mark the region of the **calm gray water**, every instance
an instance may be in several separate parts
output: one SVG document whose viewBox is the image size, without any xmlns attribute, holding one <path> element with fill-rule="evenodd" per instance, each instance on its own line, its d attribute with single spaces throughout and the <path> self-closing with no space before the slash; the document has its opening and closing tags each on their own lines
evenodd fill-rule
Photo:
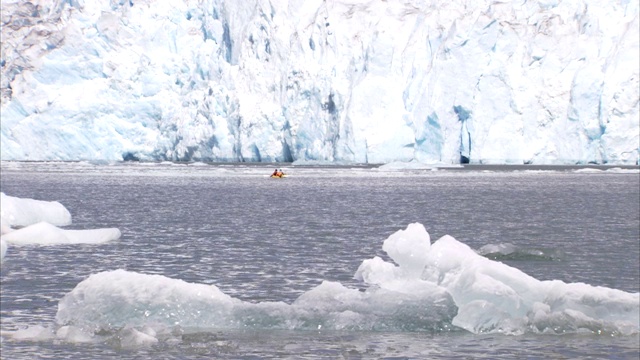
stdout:
<svg viewBox="0 0 640 360">
<path fill-rule="evenodd" d="M 489 255 L 540 280 L 558 279 L 568 283 L 579 282 L 632 292 L 640 292 L 640 177 L 638 173 L 584 172 L 564 168 L 558 171 L 414 170 L 382 172 L 369 168 L 330 167 L 289 167 L 287 179 L 270 179 L 271 166 L 171 165 L 3 164 L 0 186 L 5 195 L 60 202 L 74 215 L 72 229 L 116 227 L 122 231 L 122 239 L 103 245 L 10 246 L 1 268 L 1 329 L 6 332 L 35 325 L 53 327 L 58 301 L 92 273 L 120 269 L 147 274 L 157 274 L 194 283 L 213 284 L 229 296 L 253 303 L 276 301 L 289 303 L 327 279 L 355 289 L 364 286 L 352 278 L 362 261 L 377 256 L 388 259 L 381 246 L 386 237 L 414 222 L 423 223 L 434 241 L 447 233 L 476 250 L 486 245 L 512 244 L 518 251 L 511 255 Z M 589 334 L 551 335 L 479 335 L 461 331 L 438 333 L 414 331 L 281 331 L 251 329 L 184 333 L 179 342 L 162 342 L 150 347 L 124 349 L 111 341 L 83 344 L 51 340 L 18 340 L 3 335 L 1 354 L 4 359 L 56 358 L 141 358 L 473 358 L 596 358 L 637 359 L 640 354 L 639 336 L 609 336 Z"/>
</svg>

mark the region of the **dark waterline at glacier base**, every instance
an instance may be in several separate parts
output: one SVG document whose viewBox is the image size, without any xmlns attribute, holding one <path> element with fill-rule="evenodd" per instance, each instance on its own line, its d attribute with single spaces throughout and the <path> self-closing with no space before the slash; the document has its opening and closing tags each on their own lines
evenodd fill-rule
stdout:
<svg viewBox="0 0 640 360">
<path fill-rule="evenodd" d="M 578 173 L 566 170 L 533 174 L 502 170 L 492 173 L 450 169 L 407 176 L 341 176 L 344 171 L 359 172 L 359 167 L 299 167 L 308 173 L 297 177 L 292 166 L 292 177 L 276 181 L 263 176 L 203 176 L 202 171 L 216 166 L 200 166 L 196 172 L 184 174 L 180 167 L 153 165 L 147 170 L 134 165 L 92 168 L 35 164 L 4 168 L 0 177 L 2 192 L 11 196 L 61 201 L 73 214 L 73 228 L 119 227 L 124 236 L 117 242 L 96 246 L 10 247 L 2 266 L 1 300 L 2 331 L 33 325 L 52 326 L 59 300 L 92 273 L 119 269 L 166 276 L 196 283 L 213 284 L 229 295 L 249 302 L 282 301 L 289 303 L 324 280 L 336 281 L 353 288 L 363 286 L 352 277 L 361 262 L 376 255 L 387 259 L 380 246 L 389 235 L 415 221 L 425 224 L 433 242 L 447 233 L 476 250 L 487 244 L 510 243 L 521 249 L 539 249 L 559 256 L 500 260 L 540 280 L 556 279 L 639 292 L 640 183 L 638 174 Z M 160 343 L 150 348 L 122 349 L 113 343 L 75 344 L 53 341 L 33 342 L 2 338 L 2 358 L 188 358 L 459 358 L 639 358 L 639 336 L 557 335 L 476 335 L 461 331 L 447 333 L 316 331 L 266 331 L 252 330 L 184 333 L 179 344 Z"/>
</svg>

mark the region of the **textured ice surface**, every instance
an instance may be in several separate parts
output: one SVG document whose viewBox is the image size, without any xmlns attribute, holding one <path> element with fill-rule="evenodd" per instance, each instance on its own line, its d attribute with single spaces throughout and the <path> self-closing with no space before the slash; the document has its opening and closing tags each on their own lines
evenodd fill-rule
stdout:
<svg viewBox="0 0 640 360">
<path fill-rule="evenodd" d="M 348 288 L 339 283 L 327 281 L 303 294 L 291 304 L 280 302 L 245 302 L 225 294 L 213 285 L 195 284 L 159 275 L 150 275 L 120 270 L 96 273 L 81 282 L 59 302 L 56 320 L 60 326 L 76 326 L 87 332 L 116 331 L 128 327 L 139 329 L 149 327 L 161 332 L 172 326 L 202 329 L 256 329 L 382 331 L 415 331 L 442 332 L 462 329 L 475 333 L 504 333 L 508 334 L 539 333 L 560 334 L 582 332 L 621 334 L 638 334 L 640 294 L 579 283 L 565 283 L 559 280 L 540 281 L 517 269 L 481 256 L 464 244 L 447 235 L 432 244 L 423 225 L 415 223 L 389 236 L 382 247 L 394 262 L 387 262 L 378 257 L 363 261 L 355 276 L 369 286 L 363 291 Z"/>
<path fill-rule="evenodd" d="M 295 3 L 284 0 L 228 1 L 224 0 L 184 1 L 2 1 L 1 152 L 2 160 L 97 160 L 312 161 L 379 163 L 414 160 L 425 163 L 621 163 L 638 163 L 640 78 L 638 1 L 587 1 L 397 1 L 309 0 Z"/>
<path fill-rule="evenodd" d="M 63 205 L 56 201 L 47 201 L 24 198 L 20 198 L 6 195 L 0 192 L 0 220 L 3 227 L 2 233 L 11 231 L 10 227 L 31 225 L 43 221 L 56 225 L 62 226 L 71 224 L 72 221 L 70 212 Z"/>
<path fill-rule="evenodd" d="M 119 229 L 115 228 L 88 229 L 86 230 L 68 230 L 57 227 L 46 222 L 39 222 L 39 223 L 15 230 L 2 236 L 3 241 L 15 245 L 29 245 L 33 244 L 42 245 L 73 244 L 97 244 L 117 240 L 121 235 Z"/>
</svg>

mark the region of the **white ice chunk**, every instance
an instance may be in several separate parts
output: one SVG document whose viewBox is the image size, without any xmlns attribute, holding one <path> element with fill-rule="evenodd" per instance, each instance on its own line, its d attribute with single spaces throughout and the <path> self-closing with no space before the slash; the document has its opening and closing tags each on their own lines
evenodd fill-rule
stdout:
<svg viewBox="0 0 640 360">
<path fill-rule="evenodd" d="M 13 331 L 3 331 L 3 335 L 7 335 L 12 338 L 16 340 L 43 341 L 49 340 L 55 337 L 54 333 L 50 328 L 39 325 L 34 325 L 26 328 Z"/>
<path fill-rule="evenodd" d="M 120 270 L 93 274 L 78 285 L 59 302 L 56 319 L 58 323 L 87 327 L 100 327 L 109 324 L 139 326 L 168 323 L 172 325 L 202 324 L 207 318 L 212 326 L 227 327 L 232 320 L 228 315 L 232 306 L 239 301 L 221 292 L 215 285 L 191 284 L 181 280 L 168 278 L 163 276 L 142 274 Z M 206 308 L 211 311 L 203 312 Z"/>
<path fill-rule="evenodd" d="M 508 265 L 485 258 L 466 245 L 447 235 L 430 245 L 429 236 L 422 224 L 415 223 L 389 236 L 382 246 L 397 265 L 377 257 L 363 262 L 355 276 L 371 286 L 363 291 L 346 287 L 339 283 L 326 281 L 302 295 L 291 305 L 280 302 L 248 303 L 228 296 L 212 285 L 194 284 L 157 275 L 148 275 L 118 270 L 94 274 L 80 283 L 60 301 L 56 320 L 61 325 L 71 325 L 98 331 L 128 327 L 164 330 L 172 326 L 220 329 L 319 329 L 380 331 L 446 331 L 457 327 L 476 333 L 500 333 L 519 334 L 527 332 L 553 333 L 606 332 L 613 334 L 637 334 L 640 329 L 640 294 L 582 284 L 568 284 L 558 280 L 540 281 Z M 150 338 L 131 332 L 133 344 L 153 342 Z M 154 332 L 144 331 L 152 339 Z"/>
<path fill-rule="evenodd" d="M 71 224 L 72 220 L 69 211 L 63 205 L 56 201 L 45 201 L 8 196 L 0 192 L 0 216 L 4 234 L 5 226 L 26 226 L 40 222 L 45 221 L 54 225 L 63 226 Z"/>
<path fill-rule="evenodd" d="M 117 270 L 92 275 L 78 285 L 60 301 L 56 319 L 59 324 L 79 326 L 86 329 L 107 330 L 126 326 L 138 328 L 147 326 L 162 331 L 171 326 L 217 329 L 222 328 L 244 329 L 250 328 L 299 329 L 315 330 L 319 328 L 341 330 L 413 330 L 438 329 L 452 320 L 456 310 L 449 295 L 433 286 L 424 291 L 399 291 L 375 288 L 362 292 L 356 289 L 350 289 L 338 283 L 325 281 L 321 285 L 302 295 L 291 305 L 280 302 L 250 303 L 231 298 L 212 285 L 194 284 L 157 275 L 149 275 Z M 151 337 L 154 332 L 144 331 Z M 142 336 L 134 335 L 138 340 Z"/>
<path fill-rule="evenodd" d="M 16 230 L 2 236 L 3 241 L 16 245 L 29 245 L 33 244 L 44 245 L 69 244 L 97 244 L 117 240 L 121 235 L 120 229 L 114 228 L 107 228 L 83 230 L 65 230 L 45 222 L 39 222 L 39 223 Z"/>
<path fill-rule="evenodd" d="M 427 262 L 427 256 L 430 246 L 430 237 L 423 225 L 418 223 L 408 224 L 407 229 L 398 231 L 390 236 L 383 244 L 383 250 L 399 265 L 401 270 L 412 275 L 419 276 L 422 272 Z"/>
<path fill-rule="evenodd" d="M 391 263 L 386 262 L 378 256 L 371 259 L 364 260 L 356 272 L 354 278 L 362 281 L 368 284 L 379 284 L 391 282 L 398 277 L 399 269 Z"/>
<path fill-rule="evenodd" d="M 4 240 L 5 239 L 0 238 L 0 263 L 4 261 L 4 258 L 7 252 L 8 247 L 7 244 Z"/>
<path fill-rule="evenodd" d="M 88 334 L 81 329 L 77 327 L 73 326 L 61 326 L 56 332 L 56 337 L 70 343 L 88 343 L 94 341 L 92 334 Z"/>
<path fill-rule="evenodd" d="M 8 226 L 4 225 L 5 224 L 0 224 L 0 235 L 3 235 L 12 231 L 14 230 Z"/>
<path fill-rule="evenodd" d="M 120 341 L 120 347 L 127 349 L 133 348 L 137 348 L 150 346 L 158 343 L 158 339 L 152 335 L 146 333 L 138 330 L 132 327 L 126 327 L 119 332 L 117 337 Z M 151 330 L 150 332 L 152 333 L 155 331 Z"/>
<path fill-rule="evenodd" d="M 421 224 L 410 224 L 406 230 L 401 230 L 391 235 L 384 243 L 383 248 L 399 266 L 383 261 L 379 256 L 363 262 L 356 273 L 356 278 L 385 289 L 417 293 L 429 288 L 424 284 L 429 284 L 435 289 L 442 289 L 452 296 L 458 309 L 457 315 L 451 324 L 475 333 L 490 332 L 522 333 L 534 329 L 541 332 L 572 331 L 613 331 L 626 334 L 639 332 L 640 293 L 631 294 L 618 290 L 591 286 L 584 284 L 569 284 L 559 281 L 540 281 L 508 265 L 485 258 L 466 245 L 447 235 L 428 246 L 429 237 Z"/>
</svg>

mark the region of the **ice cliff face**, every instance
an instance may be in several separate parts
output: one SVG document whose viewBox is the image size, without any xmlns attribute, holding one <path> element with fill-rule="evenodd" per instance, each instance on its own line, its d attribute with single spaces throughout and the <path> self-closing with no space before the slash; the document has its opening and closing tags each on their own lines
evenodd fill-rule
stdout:
<svg viewBox="0 0 640 360">
<path fill-rule="evenodd" d="M 580 0 L 497 1 L 435 0 L 243 0 L 156 1 L 152 0 L 36 0 L 30 1 L 2 0 L 1 155 L 3 160 L 85 160 L 320 161 L 381 163 L 392 161 L 499 163 L 638 163 L 640 142 L 639 125 L 640 74 L 638 2 L 627 0 L 594 1 Z"/>
</svg>

